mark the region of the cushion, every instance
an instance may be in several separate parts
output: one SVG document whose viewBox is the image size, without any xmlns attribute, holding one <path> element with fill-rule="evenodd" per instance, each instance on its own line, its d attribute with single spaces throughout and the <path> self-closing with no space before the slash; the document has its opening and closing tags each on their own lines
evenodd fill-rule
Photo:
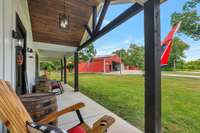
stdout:
<svg viewBox="0 0 200 133">
<path fill-rule="evenodd" d="M 55 89 L 60 88 L 60 87 L 57 81 L 53 81 L 52 79 L 51 84 L 52 89 Z"/>
<path fill-rule="evenodd" d="M 78 124 L 80 125 L 78 125 L 74 127 L 69 130 L 68 129 L 68 133 L 86 133 L 86 129 L 85 131 L 84 127 L 81 126 L 83 125 Z"/>
<path fill-rule="evenodd" d="M 27 126 L 29 133 L 69 133 L 65 131 L 64 130 L 51 125 L 37 124 L 39 123 L 31 122 L 32 123 L 27 122 Z"/>
</svg>

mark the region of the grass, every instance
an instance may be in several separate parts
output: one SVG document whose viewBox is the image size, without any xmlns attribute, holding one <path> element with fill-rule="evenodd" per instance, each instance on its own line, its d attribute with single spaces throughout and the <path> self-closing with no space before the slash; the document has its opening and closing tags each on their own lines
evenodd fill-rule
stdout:
<svg viewBox="0 0 200 133">
<path fill-rule="evenodd" d="M 111 75 L 91 74 L 80 74 L 80 86 L 81 92 L 88 96 L 112 111 L 135 126 L 143 130 L 144 128 L 144 78 L 141 76 L 128 75 L 120 76 Z M 200 130 L 200 84 L 199 79 L 184 78 L 168 77 L 162 77 L 162 121 L 163 129 L 164 133 L 198 133 Z M 69 84 L 73 85 L 73 75 L 69 75 L 68 80 Z M 54 74 L 54 79 L 60 76 Z"/>
</svg>

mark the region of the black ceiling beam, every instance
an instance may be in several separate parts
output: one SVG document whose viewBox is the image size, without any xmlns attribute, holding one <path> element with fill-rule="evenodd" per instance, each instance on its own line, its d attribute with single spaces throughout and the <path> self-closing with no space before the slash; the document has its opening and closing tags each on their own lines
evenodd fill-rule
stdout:
<svg viewBox="0 0 200 133">
<path fill-rule="evenodd" d="M 93 37 L 92 37 L 84 43 L 79 47 L 78 48 L 77 50 L 79 51 L 84 48 L 86 47 L 93 42 L 101 37 L 107 33 L 111 31 L 115 28 L 123 23 L 138 13 L 143 10 L 144 7 L 141 5 L 137 3 L 136 3 L 133 5 L 116 18 L 104 27 L 102 30 L 98 31 L 94 34 L 93 33 Z M 160 4 L 164 3 L 164 2 L 168 0 L 160 0 Z"/>
<path fill-rule="evenodd" d="M 93 32 L 95 30 L 97 22 L 97 7 L 95 6 L 91 7 L 93 8 L 93 24 L 92 22 Z"/>
<path fill-rule="evenodd" d="M 139 5 L 141 4 L 136 3 L 133 5 L 125 11 L 112 21 L 108 24 L 102 29 L 101 30 L 96 32 L 93 37 L 88 40 L 79 47 L 78 50 L 79 51 L 84 48 L 90 44 L 94 41 L 101 37 L 115 28 L 123 23 L 129 19 L 133 16 L 137 14 L 138 13 L 143 10 L 143 6 Z"/>
<path fill-rule="evenodd" d="M 88 25 L 87 24 L 83 26 L 85 27 L 85 28 L 91 38 L 93 37 L 93 34 Z"/>
<path fill-rule="evenodd" d="M 102 25 L 104 19 L 107 11 L 110 4 L 111 0 L 105 0 L 103 8 L 99 18 L 98 22 L 96 26 L 95 32 L 99 31 Z"/>
</svg>

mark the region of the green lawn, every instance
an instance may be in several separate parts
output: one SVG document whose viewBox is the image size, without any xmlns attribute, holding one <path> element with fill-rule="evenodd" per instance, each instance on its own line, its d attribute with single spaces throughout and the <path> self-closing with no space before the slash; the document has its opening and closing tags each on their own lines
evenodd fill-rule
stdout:
<svg viewBox="0 0 200 133">
<path fill-rule="evenodd" d="M 144 78 L 141 76 L 132 76 L 134 75 L 124 76 L 105 75 L 97 74 L 80 74 L 80 88 L 82 92 L 104 106 L 123 118 L 132 124 L 139 128 L 143 130 L 144 126 Z M 200 80 L 198 79 L 183 78 L 169 77 L 164 77 L 162 80 L 162 111 L 163 129 L 164 133 L 199 133 L 200 129 Z M 69 84 L 73 85 L 73 75 L 68 75 Z M 52 74 L 55 76 L 52 78 L 56 79 L 59 75 Z"/>
</svg>

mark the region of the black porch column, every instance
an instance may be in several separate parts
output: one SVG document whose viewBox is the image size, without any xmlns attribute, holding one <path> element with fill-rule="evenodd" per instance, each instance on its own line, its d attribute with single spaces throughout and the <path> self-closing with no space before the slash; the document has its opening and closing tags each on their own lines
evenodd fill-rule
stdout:
<svg viewBox="0 0 200 133">
<path fill-rule="evenodd" d="M 78 67 L 79 61 L 78 52 L 75 52 L 74 55 L 74 90 L 75 92 L 79 91 L 79 82 L 78 71 Z"/>
<path fill-rule="evenodd" d="M 67 66 L 66 68 L 67 64 L 66 57 L 64 57 L 64 84 L 67 84 Z"/>
<path fill-rule="evenodd" d="M 60 60 L 61 66 L 61 81 L 63 81 L 63 60 L 62 59 Z"/>
<path fill-rule="evenodd" d="M 160 60 L 161 56 L 160 35 L 160 0 L 148 0 L 144 5 L 144 17 L 145 37 L 145 133 L 161 133 L 161 79 Z"/>
</svg>

